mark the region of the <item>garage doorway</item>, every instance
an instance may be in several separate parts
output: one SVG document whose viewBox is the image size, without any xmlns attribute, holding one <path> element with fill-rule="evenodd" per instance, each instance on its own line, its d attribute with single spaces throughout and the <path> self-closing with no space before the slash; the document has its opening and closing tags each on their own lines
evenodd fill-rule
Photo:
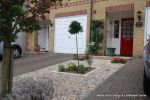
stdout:
<svg viewBox="0 0 150 100">
<path fill-rule="evenodd" d="M 76 54 L 76 44 L 75 35 L 72 35 L 68 32 L 70 23 L 73 21 L 77 21 L 81 23 L 81 25 L 83 28 L 83 32 L 79 33 L 78 36 L 78 46 L 79 54 L 85 54 L 86 52 L 86 38 L 87 22 L 87 15 L 78 15 L 74 16 L 60 17 L 55 19 L 55 35 L 54 52 L 57 53 L 63 53 L 72 54 Z"/>
</svg>

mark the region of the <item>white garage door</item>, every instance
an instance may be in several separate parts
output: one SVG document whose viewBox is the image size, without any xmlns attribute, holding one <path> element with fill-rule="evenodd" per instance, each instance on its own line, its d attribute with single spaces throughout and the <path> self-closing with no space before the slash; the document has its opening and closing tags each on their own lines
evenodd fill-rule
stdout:
<svg viewBox="0 0 150 100">
<path fill-rule="evenodd" d="M 72 21 L 76 21 L 80 22 L 82 27 L 83 27 L 83 32 L 79 33 L 78 36 L 78 46 L 79 54 L 85 54 L 86 52 L 86 38 L 87 22 L 87 15 L 83 15 L 79 16 L 72 16 L 66 17 L 56 18 L 55 21 L 55 35 L 54 52 L 57 53 L 63 53 L 76 54 L 76 39 L 75 35 L 72 35 L 68 32 L 69 26 Z"/>
<path fill-rule="evenodd" d="M 149 39 L 150 33 L 150 7 L 146 8 L 146 14 L 145 27 L 145 34 L 144 41 L 145 39 L 144 44 L 148 43 L 147 42 L 148 37 Z"/>
</svg>

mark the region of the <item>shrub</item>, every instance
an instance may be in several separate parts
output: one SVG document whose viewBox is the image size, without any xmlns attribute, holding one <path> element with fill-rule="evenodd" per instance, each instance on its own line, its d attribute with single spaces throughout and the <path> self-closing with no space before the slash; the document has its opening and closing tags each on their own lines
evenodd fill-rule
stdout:
<svg viewBox="0 0 150 100">
<path fill-rule="evenodd" d="M 62 72 L 72 72 L 70 73 L 74 72 L 73 73 L 85 74 L 86 72 L 86 70 L 87 72 L 89 68 L 90 70 L 90 67 L 86 67 L 83 65 L 81 65 L 77 66 L 77 65 L 73 63 L 69 63 L 67 67 L 64 67 L 64 65 L 59 65 L 59 71 Z"/>
<path fill-rule="evenodd" d="M 87 53 L 85 57 L 89 66 L 90 68 L 92 64 L 92 59 L 90 55 Z"/>
<path fill-rule="evenodd" d="M 122 58 L 120 58 L 120 63 L 122 63 L 124 64 L 128 61 L 126 59 Z"/>
<path fill-rule="evenodd" d="M 72 63 L 71 63 L 69 64 L 68 65 L 68 70 L 71 71 L 76 71 L 77 69 L 77 68 L 76 64 Z"/>
<path fill-rule="evenodd" d="M 110 62 L 113 63 L 119 63 L 120 62 L 119 58 L 115 58 Z"/>
<path fill-rule="evenodd" d="M 111 63 L 120 63 L 124 64 L 128 61 L 126 59 L 122 58 L 113 58 L 115 59 L 111 60 Z"/>
<path fill-rule="evenodd" d="M 87 70 L 86 66 L 85 68 L 84 65 L 79 65 L 78 70 L 79 73 L 81 74 L 85 74 L 85 73 Z"/>
<path fill-rule="evenodd" d="M 59 65 L 59 67 L 58 67 L 60 72 L 64 72 L 65 70 L 65 66 L 63 65 Z"/>
<path fill-rule="evenodd" d="M 101 46 L 100 45 L 103 41 L 103 30 L 104 26 L 103 28 L 104 24 L 104 20 L 102 19 L 100 20 L 93 20 L 92 23 L 92 29 L 91 27 L 92 30 L 91 35 L 92 33 L 91 37 L 92 35 L 91 40 L 91 42 L 88 46 L 89 52 L 92 54 L 97 55 L 98 54 L 98 50 L 100 50 Z"/>
</svg>

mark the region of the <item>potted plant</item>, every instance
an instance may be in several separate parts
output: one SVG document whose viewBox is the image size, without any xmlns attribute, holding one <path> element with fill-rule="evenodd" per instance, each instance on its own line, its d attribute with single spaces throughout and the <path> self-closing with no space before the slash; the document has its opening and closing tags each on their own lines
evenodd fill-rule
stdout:
<svg viewBox="0 0 150 100">
<path fill-rule="evenodd" d="M 37 44 L 35 48 L 35 52 L 40 52 L 40 48 L 41 48 L 39 44 Z"/>
<path fill-rule="evenodd" d="M 111 48 L 107 48 L 107 54 L 106 52 L 107 56 L 114 56 L 116 48 L 110 47 Z"/>
</svg>

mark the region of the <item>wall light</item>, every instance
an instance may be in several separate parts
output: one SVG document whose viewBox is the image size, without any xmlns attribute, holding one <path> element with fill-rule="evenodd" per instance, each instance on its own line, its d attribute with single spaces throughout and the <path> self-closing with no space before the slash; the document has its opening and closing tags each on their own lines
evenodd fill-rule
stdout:
<svg viewBox="0 0 150 100">
<path fill-rule="evenodd" d="M 140 28 L 141 27 L 143 26 L 142 17 L 142 12 L 139 10 L 137 13 L 137 18 L 136 27 Z"/>
<path fill-rule="evenodd" d="M 141 21 L 141 17 L 142 13 L 140 10 L 137 12 L 138 21 Z"/>
<path fill-rule="evenodd" d="M 49 20 L 49 23 L 50 27 L 53 27 L 53 24 L 51 20 Z"/>
</svg>

